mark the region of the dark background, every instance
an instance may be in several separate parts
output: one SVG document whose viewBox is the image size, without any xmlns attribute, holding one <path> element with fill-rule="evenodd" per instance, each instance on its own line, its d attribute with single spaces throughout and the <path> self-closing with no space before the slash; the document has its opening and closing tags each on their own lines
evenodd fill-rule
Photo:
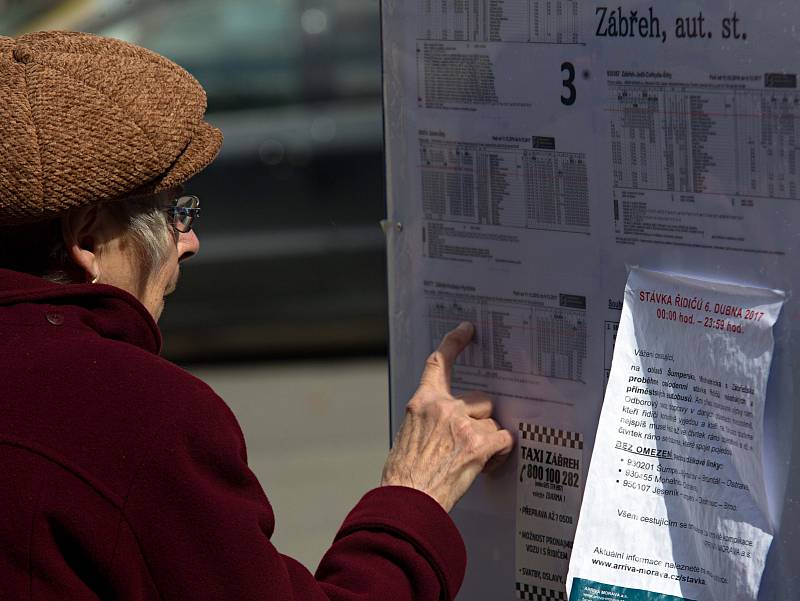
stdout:
<svg viewBox="0 0 800 601">
<path fill-rule="evenodd" d="M 62 1 L 0 0 L 0 34 L 13 36 L 32 30 L 57 29 L 93 32 L 130 41 L 159 52 L 188 69 L 208 91 L 208 120 L 223 131 L 226 140 L 218 159 L 186 187 L 202 200 L 202 214 L 196 228 L 201 244 L 200 254 L 185 264 L 178 290 L 169 297 L 160 325 L 165 336 L 165 356 L 181 362 L 212 361 L 329 354 L 386 353 L 385 240 L 378 224 L 385 212 L 383 189 L 379 8 L 377 0 L 77 0 Z"/>
</svg>

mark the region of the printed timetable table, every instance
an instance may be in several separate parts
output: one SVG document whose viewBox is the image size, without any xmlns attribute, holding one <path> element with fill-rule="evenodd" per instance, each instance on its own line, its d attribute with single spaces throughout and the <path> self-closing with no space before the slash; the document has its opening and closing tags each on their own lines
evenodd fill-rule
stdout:
<svg viewBox="0 0 800 601">
<path fill-rule="evenodd" d="M 576 0 L 418 0 L 418 40 L 493 42 L 574 44 L 580 43 L 579 21 L 580 17 L 580 2 Z"/>
<path fill-rule="evenodd" d="M 428 296 L 428 318 L 431 343 L 434 348 L 445 334 L 463 321 L 469 321 L 476 326 L 475 344 L 467 348 L 457 360 L 457 365 L 578 381 L 582 381 L 587 349 L 585 309 L 568 307 L 585 307 L 585 298 L 560 294 L 558 307 L 544 306 L 521 300 L 453 294 L 438 294 Z"/>
<path fill-rule="evenodd" d="M 534 143 L 547 148 L 522 149 L 511 146 L 430 140 L 420 140 L 421 179 L 423 206 L 426 219 L 533 229 L 548 229 L 588 234 L 590 221 L 587 166 L 584 154 L 556 151 L 553 139 L 543 139 Z"/>
<path fill-rule="evenodd" d="M 757 197 L 797 199 L 800 185 L 797 162 L 800 139 L 800 92 L 795 89 L 768 88 L 760 89 L 736 89 L 728 86 L 679 84 L 645 85 L 610 83 L 611 149 L 614 187 Z"/>
</svg>

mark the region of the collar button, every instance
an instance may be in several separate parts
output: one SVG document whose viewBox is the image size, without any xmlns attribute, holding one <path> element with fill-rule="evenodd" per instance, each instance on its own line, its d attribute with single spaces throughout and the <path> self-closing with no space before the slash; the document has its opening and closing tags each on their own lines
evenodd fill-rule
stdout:
<svg viewBox="0 0 800 601">
<path fill-rule="evenodd" d="M 62 313 L 50 311 L 46 312 L 45 316 L 48 322 L 53 325 L 58 326 L 63 325 L 64 321 L 64 317 Z"/>
</svg>

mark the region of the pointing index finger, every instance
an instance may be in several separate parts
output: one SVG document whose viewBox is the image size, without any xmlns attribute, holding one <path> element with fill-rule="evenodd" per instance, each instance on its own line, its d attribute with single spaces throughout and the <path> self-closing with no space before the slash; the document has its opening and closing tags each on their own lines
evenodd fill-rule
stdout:
<svg viewBox="0 0 800 601">
<path fill-rule="evenodd" d="M 458 356 L 471 342 L 474 334 L 474 326 L 470 323 L 465 321 L 445 335 L 437 349 L 429 359 L 422 376 L 422 383 L 445 388 L 449 393 L 450 387 L 451 369 Z"/>
</svg>

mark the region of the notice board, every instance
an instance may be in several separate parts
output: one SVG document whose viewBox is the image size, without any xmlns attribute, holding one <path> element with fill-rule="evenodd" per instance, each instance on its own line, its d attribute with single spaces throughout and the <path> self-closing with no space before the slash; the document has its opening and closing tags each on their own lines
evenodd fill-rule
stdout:
<svg viewBox="0 0 800 601">
<path fill-rule="evenodd" d="M 800 88 L 800 4 L 792 1 L 670 1 L 610 3 L 580 0 L 382 0 L 389 288 L 392 435 L 398 429 L 426 358 L 444 333 L 465 319 L 476 325 L 476 339 L 454 367 L 454 390 L 483 390 L 496 399 L 496 418 L 533 452 L 556 456 L 561 489 L 530 491 L 531 482 L 548 480 L 525 461 L 518 451 L 499 472 L 480 479 L 452 512 L 468 547 L 469 567 L 459 600 L 502 601 L 523 598 L 562 598 L 568 561 L 618 328 L 629 266 L 678 273 L 690 277 L 786 291 L 787 301 L 775 328 L 775 348 L 764 410 L 764 474 L 770 512 L 776 528 L 761 585 L 759 600 L 800 599 L 796 567 L 800 517 L 795 400 L 800 382 L 800 363 L 791 345 L 800 331 L 800 305 L 793 291 L 800 288 Z"/>
</svg>

